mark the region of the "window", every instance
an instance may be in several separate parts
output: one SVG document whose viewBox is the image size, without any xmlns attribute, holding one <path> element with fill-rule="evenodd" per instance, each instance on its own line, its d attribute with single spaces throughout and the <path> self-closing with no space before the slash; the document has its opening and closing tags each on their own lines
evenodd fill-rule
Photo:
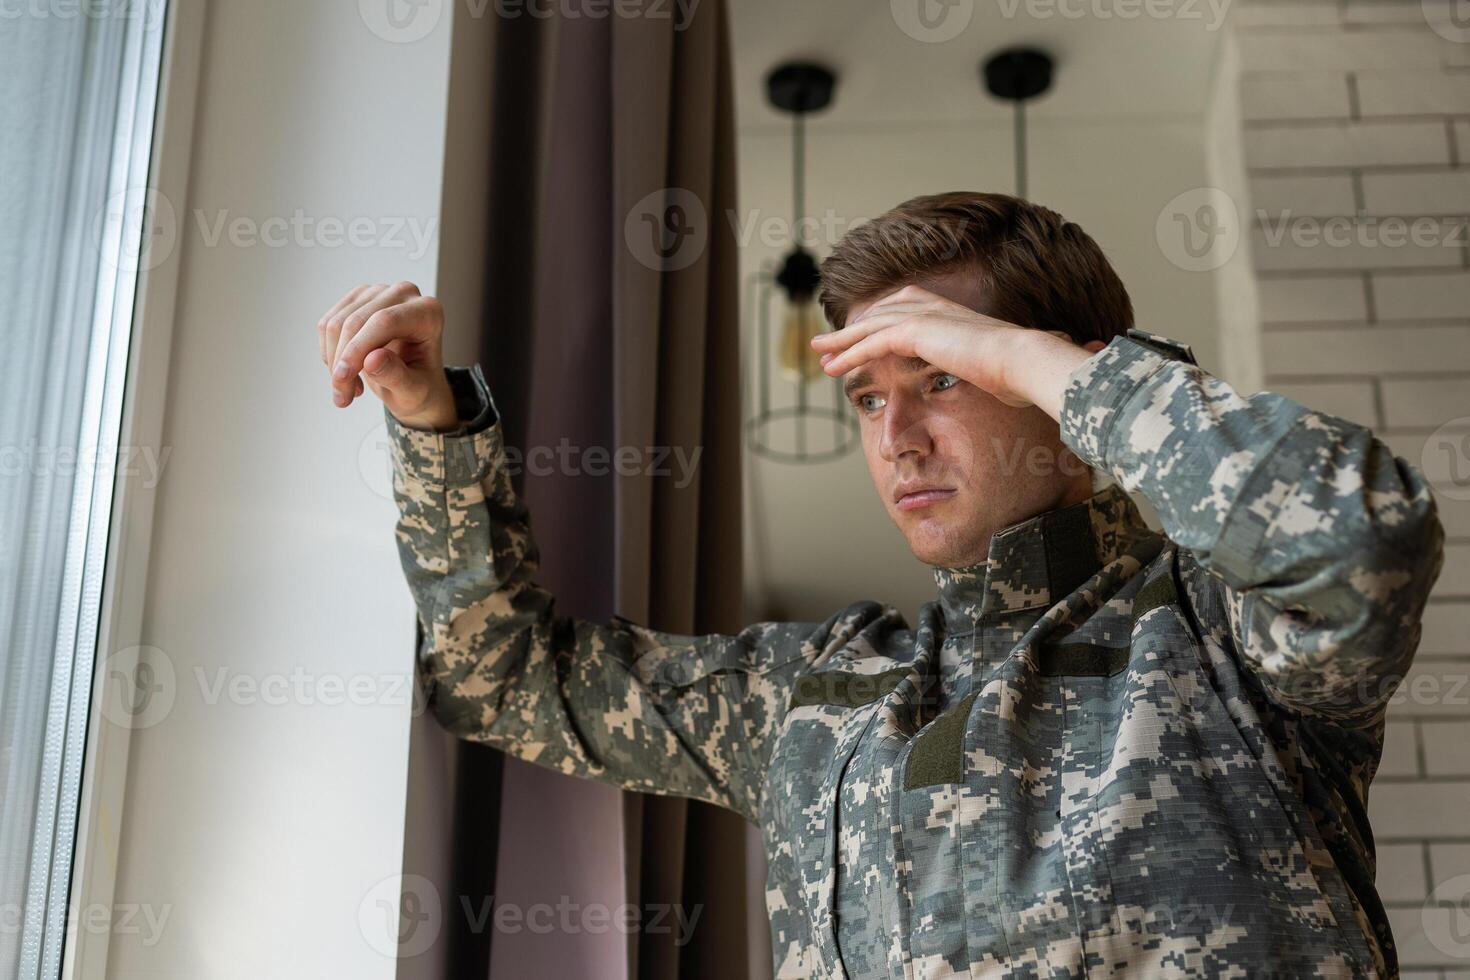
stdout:
<svg viewBox="0 0 1470 980">
<path fill-rule="evenodd" d="M 150 265 L 156 221 L 146 190 L 164 31 L 165 0 L 0 0 L 0 295 L 5 296 L 0 351 L 0 980 L 59 978 L 72 911 L 69 907 L 99 631 L 103 618 L 104 577 L 116 494 L 124 386 L 139 274 Z"/>
</svg>

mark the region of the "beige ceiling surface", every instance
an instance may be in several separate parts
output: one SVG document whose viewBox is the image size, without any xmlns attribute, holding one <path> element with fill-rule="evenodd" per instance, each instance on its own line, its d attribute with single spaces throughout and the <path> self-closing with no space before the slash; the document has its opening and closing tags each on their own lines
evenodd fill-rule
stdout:
<svg viewBox="0 0 1470 980">
<path fill-rule="evenodd" d="M 820 116 L 821 122 L 849 126 L 921 125 L 938 121 L 1002 123 L 1010 119 L 1010 108 L 981 90 L 979 65 L 989 53 L 1013 45 L 1037 46 L 1051 52 L 1057 64 L 1053 90 L 1032 104 L 1036 121 L 1197 117 L 1203 112 L 1208 85 L 1230 0 L 741 0 L 730 0 L 740 126 L 787 125 L 764 101 L 763 78 L 771 66 L 787 60 L 815 60 L 834 68 L 840 76 L 834 105 Z"/>
</svg>

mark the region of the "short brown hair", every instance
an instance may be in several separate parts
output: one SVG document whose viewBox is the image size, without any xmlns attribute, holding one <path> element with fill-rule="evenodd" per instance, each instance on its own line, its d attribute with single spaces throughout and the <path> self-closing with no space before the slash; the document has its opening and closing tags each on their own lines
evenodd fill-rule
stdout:
<svg viewBox="0 0 1470 980">
<path fill-rule="evenodd" d="M 950 192 L 913 198 L 847 232 L 821 266 L 821 305 L 833 329 L 842 329 L 853 305 L 878 297 L 918 279 L 972 267 L 982 279 L 987 308 L 979 312 L 1019 325 L 1066 332 L 1078 344 L 1095 339 L 1107 342 L 1133 325 L 1133 309 L 1128 293 L 1098 245 L 1081 227 L 1048 208 L 1002 193 Z"/>
</svg>

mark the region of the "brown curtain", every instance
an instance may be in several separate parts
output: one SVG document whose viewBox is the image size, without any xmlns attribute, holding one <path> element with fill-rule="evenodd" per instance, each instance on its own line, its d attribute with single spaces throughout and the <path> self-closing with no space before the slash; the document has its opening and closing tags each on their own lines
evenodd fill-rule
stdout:
<svg viewBox="0 0 1470 980">
<path fill-rule="evenodd" d="M 741 627 L 739 379 L 737 254 L 729 215 L 735 208 L 734 129 L 727 15 L 723 0 L 701 0 L 686 24 L 677 5 L 649 5 L 642 16 L 621 16 L 616 5 L 527 5 L 518 17 L 486 17 L 470 26 L 494 32 L 484 316 L 480 354 L 513 448 L 570 446 L 571 468 L 526 469 L 519 481 L 541 548 L 541 582 L 556 593 L 561 612 L 603 621 L 615 613 L 657 628 L 681 632 L 731 632 Z M 481 974 L 480 959 L 494 965 L 490 976 L 624 976 L 643 979 L 769 976 L 760 888 L 752 886 L 755 836 L 742 820 L 708 805 L 631 793 L 572 779 L 477 748 L 459 756 L 456 841 L 499 835 L 493 860 L 475 855 L 454 886 L 457 895 L 493 893 L 496 905 L 568 904 L 573 921 L 587 904 L 681 907 L 696 923 L 686 942 L 672 929 L 611 933 L 505 931 L 450 937 L 453 976 Z M 662 458 L 667 474 L 594 474 L 578 464 L 586 447 L 680 452 L 699 461 L 693 480 L 682 486 L 679 467 Z"/>
</svg>

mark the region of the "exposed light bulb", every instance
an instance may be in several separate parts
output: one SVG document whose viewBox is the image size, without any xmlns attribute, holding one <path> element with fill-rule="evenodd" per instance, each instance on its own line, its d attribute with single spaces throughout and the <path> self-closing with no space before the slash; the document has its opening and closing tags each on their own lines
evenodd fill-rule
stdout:
<svg viewBox="0 0 1470 980">
<path fill-rule="evenodd" d="M 792 298 L 788 303 L 783 322 L 778 358 L 783 376 L 795 383 L 803 383 L 823 376 L 819 353 L 811 347 L 811 339 L 824 331 L 825 320 L 812 296 Z"/>
</svg>

